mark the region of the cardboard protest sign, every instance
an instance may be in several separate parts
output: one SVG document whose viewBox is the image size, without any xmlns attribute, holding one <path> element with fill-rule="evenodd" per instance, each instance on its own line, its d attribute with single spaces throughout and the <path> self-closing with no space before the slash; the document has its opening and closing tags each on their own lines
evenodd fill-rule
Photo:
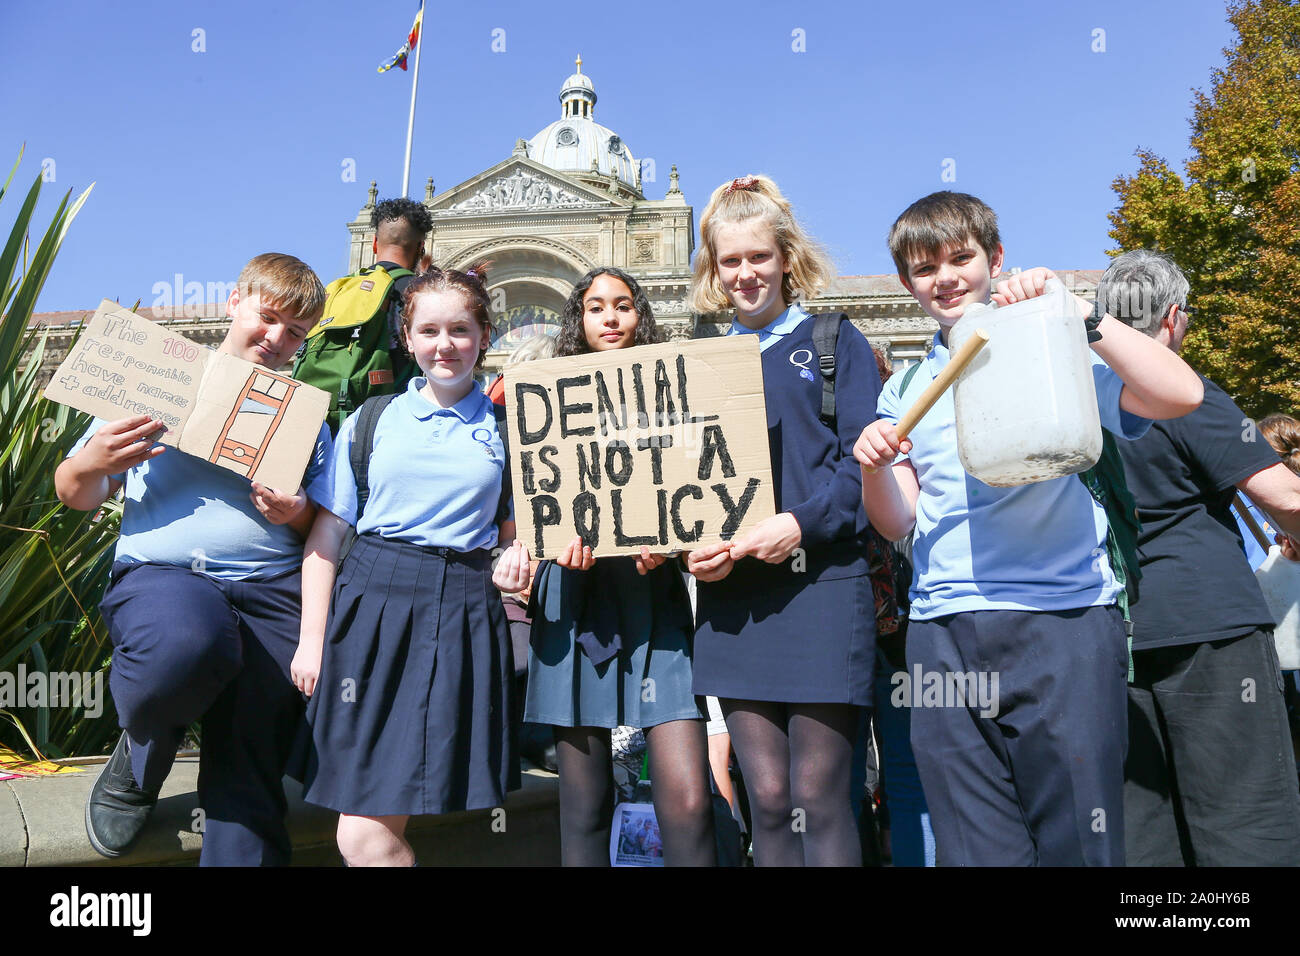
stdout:
<svg viewBox="0 0 1300 956">
<path fill-rule="evenodd" d="M 144 413 L 164 422 L 167 430 L 157 441 L 283 491 L 297 491 L 328 409 L 328 393 L 242 359 L 209 349 L 105 299 L 47 386 L 44 397 L 110 421 Z"/>
<path fill-rule="evenodd" d="M 552 558 L 578 534 L 597 556 L 637 554 L 643 544 L 653 552 L 687 550 L 736 537 L 775 512 L 762 375 L 756 335 L 639 347 L 522 364 L 505 371 L 505 386 L 517 533 L 536 558 Z"/>
</svg>

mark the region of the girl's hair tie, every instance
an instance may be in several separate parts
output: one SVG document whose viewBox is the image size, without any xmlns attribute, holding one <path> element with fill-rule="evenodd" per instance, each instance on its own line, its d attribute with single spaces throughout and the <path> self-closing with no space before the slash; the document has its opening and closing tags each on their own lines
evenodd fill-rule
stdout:
<svg viewBox="0 0 1300 956">
<path fill-rule="evenodd" d="M 725 194 L 729 194 L 737 190 L 756 191 L 758 186 L 758 178 L 752 175 L 748 175 L 734 179 L 727 187 Z"/>
</svg>

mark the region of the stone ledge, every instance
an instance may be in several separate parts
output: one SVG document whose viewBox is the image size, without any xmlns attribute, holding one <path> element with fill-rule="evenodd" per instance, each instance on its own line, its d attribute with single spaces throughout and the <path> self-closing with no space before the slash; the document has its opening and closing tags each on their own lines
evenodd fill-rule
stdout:
<svg viewBox="0 0 1300 956">
<path fill-rule="evenodd" d="M 177 758 L 146 830 L 130 853 L 115 861 L 102 857 L 93 850 L 84 831 L 84 804 L 103 763 L 86 766 L 83 773 L 0 781 L 0 866 L 153 866 L 196 865 L 201 847 L 197 790 L 198 757 Z M 523 788 L 508 795 L 504 819 L 488 810 L 412 818 L 407 834 L 422 865 L 559 865 L 558 777 L 542 770 L 526 769 L 522 776 Z M 289 808 L 289 827 L 294 849 L 294 865 L 340 865 L 335 841 L 336 813 L 303 802 L 300 783 L 285 778 Z"/>
</svg>

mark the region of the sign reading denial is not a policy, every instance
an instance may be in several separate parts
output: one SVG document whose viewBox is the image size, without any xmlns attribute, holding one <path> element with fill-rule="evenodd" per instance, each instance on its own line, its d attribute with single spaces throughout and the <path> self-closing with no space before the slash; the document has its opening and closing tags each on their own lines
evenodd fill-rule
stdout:
<svg viewBox="0 0 1300 956">
<path fill-rule="evenodd" d="M 644 545 L 654 552 L 686 550 L 737 537 L 774 512 L 762 372 L 756 335 L 638 347 L 527 363 L 505 370 L 507 413 L 518 536 L 537 558 L 553 558 L 576 536 L 580 536 L 596 556 L 638 554 Z"/>
<path fill-rule="evenodd" d="M 330 402 L 327 393 L 251 362 L 201 345 L 105 299 L 47 385 L 45 397 L 108 421 L 145 414 L 163 422 L 167 431 L 156 440 L 282 491 L 298 490 Z"/>
</svg>

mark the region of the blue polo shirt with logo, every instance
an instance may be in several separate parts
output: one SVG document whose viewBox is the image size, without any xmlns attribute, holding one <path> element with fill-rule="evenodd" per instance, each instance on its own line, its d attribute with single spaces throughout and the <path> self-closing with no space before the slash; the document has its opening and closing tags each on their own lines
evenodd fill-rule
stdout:
<svg viewBox="0 0 1300 956">
<path fill-rule="evenodd" d="M 911 591 L 910 619 L 926 620 L 971 610 L 1058 610 L 1114 604 L 1120 591 L 1106 554 L 1107 516 L 1076 475 L 1009 488 L 991 487 L 966 473 L 959 462 L 953 391 L 949 389 L 912 431 L 913 450 L 895 461 L 910 459 L 920 485 L 912 556 L 915 572 Z M 949 351 L 937 334 L 932 348 L 900 397 L 904 374 L 895 375 L 886 383 L 877 407 L 880 417 L 894 424 L 949 361 Z M 1123 381 L 1094 353 L 1092 367 L 1102 426 L 1122 439 L 1139 439 L 1152 423 L 1119 409 Z"/>
<path fill-rule="evenodd" d="M 476 384 L 466 396 L 450 408 L 442 408 L 420 393 L 427 379 L 416 376 L 403 393 L 386 407 L 377 423 L 369 469 L 370 495 L 361 519 L 357 522 L 357 489 L 349 458 L 359 415 L 351 415 L 340 428 L 326 473 L 321 480 L 321 505 L 356 527 L 359 534 L 372 533 L 422 546 L 445 547 L 464 552 L 497 545 L 499 522 L 511 516 L 508 511 L 499 512 L 506 462 L 492 403 Z"/>
</svg>

